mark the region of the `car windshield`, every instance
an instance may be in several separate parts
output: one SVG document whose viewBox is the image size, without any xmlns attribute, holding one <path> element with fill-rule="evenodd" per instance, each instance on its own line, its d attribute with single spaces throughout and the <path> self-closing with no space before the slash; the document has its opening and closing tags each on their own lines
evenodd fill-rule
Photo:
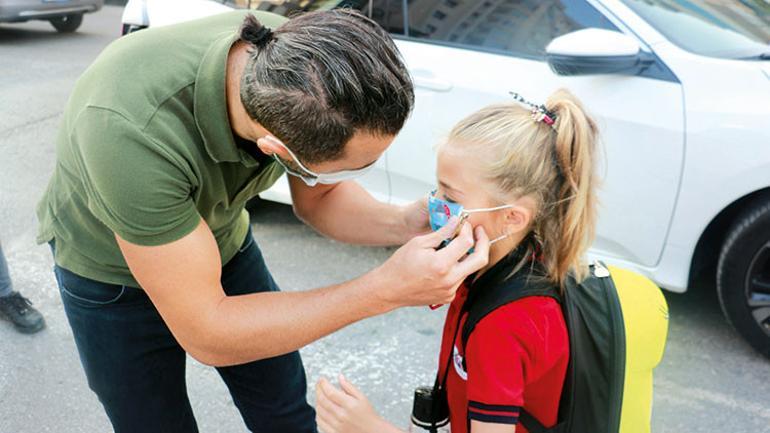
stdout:
<svg viewBox="0 0 770 433">
<path fill-rule="evenodd" d="M 770 59 L 770 2 L 763 0 L 621 0 L 671 41 L 684 49 L 697 54 L 714 57 L 736 59 Z"/>
</svg>

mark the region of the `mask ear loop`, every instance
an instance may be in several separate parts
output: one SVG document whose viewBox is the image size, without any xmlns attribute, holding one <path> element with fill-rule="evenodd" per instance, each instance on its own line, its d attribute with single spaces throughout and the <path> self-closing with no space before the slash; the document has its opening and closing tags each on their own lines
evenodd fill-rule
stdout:
<svg viewBox="0 0 770 433">
<path fill-rule="evenodd" d="M 318 174 L 307 168 L 302 164 L 297 156 L 280 140 L 274 136 L 270 136 L 286 150 L 292 158 L 293 160 L 305 173 L 317 178 L 321 176 Z"/>
<path fill-rule="evenodd" d="M 376 161 L 360 169 L 354 170 L 342 170 L 329 173 L 317 173 L 304 166 L 296 155 L 280 140 L 273 136 L 271 136 L 287 151 L 294 161 L 308 176 L 305 177 L 311 178 L 313 185 L 317 184 L 322 177 L 333 176 L 348 173 L 357 173 L 357 175 L 362 175 L 374 168 Z M 282 163 L 282 164 L 286 169 L 286 165 Z"/>
<path fill-rule="evenodd" d="M 510 236 L 511 235 L 504 234 L 506 235 L 502 235 L 492 240 L 490 240 L 489 244 L 490 246 L 497 242 L 502 240 Z"/>
<path fill-rule="evenodd" d="M 318 178 L 314 177 L 311 177 L 301 173 L 293 168 L 288 167 L 286 162 L 283 161 L 278 155 L 274 154 L 273 157 L 276 162 L 289 174 L 293 176 L 301 178 L 307 185 L 311 187 L 315 186 L 318 182 Z"/>
<path fill-rule="evenodd" d="M 511 208 L 514 206 L 509 204 L 507 205 L 503 205 L 495 207 L 487 208 L 465 209 L 464 208 L 462 212 L 469 213 L 467 214 L 482 212 L 488 212 Z"/>
<path fill-rule="evenodd" d="M 469 215 L 472 213 L 484 212 L 488 212 L 506 209 L 514 207 L 515 206 L 508 204 L 510 205 L 503 205 L 495 207 L 487 208 L 480 208 L 467 210 L 463 209 L 462 213 Z M 498 237 L 490 241 L 489 245 L 491 246 L 495 243 L 508 237 L 509 235 L 506 234 Z"/>
</svg>

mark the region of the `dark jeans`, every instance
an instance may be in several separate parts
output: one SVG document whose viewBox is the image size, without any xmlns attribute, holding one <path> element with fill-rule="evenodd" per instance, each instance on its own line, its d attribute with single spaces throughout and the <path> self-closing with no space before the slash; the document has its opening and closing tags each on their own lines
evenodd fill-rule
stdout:
<svg viewBox="0 0 770 433">
<path fill-rule="evenodd" d="M 117 433 L 132 432 L 197 432 L 197 425 L 188 398 L 185 379 L 186 353 L 175 339 L 144 291 L 137 288 L 102 283 L 88 279 L 56 266 L 55 271 L 63 302 L 90 388 L 96 393 Z M 248 428 L 254 432 L 285 433 L 308 433 L 316 431 L 314 410 L 306 403 L 306 378 L 299 352 L 231 367 L 217 368 Z M 221 281 L 226 293 L 232 295 L 279 290 L 268 270 L 258 247 L 249 233 L 237 255 L 223 267 Z M 183 287 L 177 296 L 185 296 Z"/>
<path fill-rule="evenodd" d="M 8 296 L 13 292 L 12 283 L 5 258 L 2 250 L 2 246 L 0 243 L 0 297 Z"/>
</svg>

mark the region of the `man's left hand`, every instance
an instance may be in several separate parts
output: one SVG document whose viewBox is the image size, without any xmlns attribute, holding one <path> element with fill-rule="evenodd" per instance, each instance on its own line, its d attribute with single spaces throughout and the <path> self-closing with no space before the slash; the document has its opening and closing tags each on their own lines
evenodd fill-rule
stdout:
<svg viewBox="0 0 770 433">
<path fill-rule="evenodd" d="M 428 206 L 428 201 L 427 196 L 405 206 L 404 205 L 403 210 L 405 229 L 405 238 L 402 243 L 405 243 L 414 237 L 430 232 L 429 218 L 427 206 Z"/>
</svg>

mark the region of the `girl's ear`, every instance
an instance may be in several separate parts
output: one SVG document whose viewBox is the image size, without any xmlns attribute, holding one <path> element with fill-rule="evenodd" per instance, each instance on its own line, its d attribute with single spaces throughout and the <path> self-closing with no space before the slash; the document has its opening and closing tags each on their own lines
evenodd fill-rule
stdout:
<svg viewBox="0 0 770 433">
<path fill-rule="evenodd" d="M 505 233 L 511 235 L 523 232 L 528 231 L 534 217 L 534 213 L 530 207 L 520 204 L 514 204 L 511 208 L 504 210 L 504 219 Z"/>
</svg>

